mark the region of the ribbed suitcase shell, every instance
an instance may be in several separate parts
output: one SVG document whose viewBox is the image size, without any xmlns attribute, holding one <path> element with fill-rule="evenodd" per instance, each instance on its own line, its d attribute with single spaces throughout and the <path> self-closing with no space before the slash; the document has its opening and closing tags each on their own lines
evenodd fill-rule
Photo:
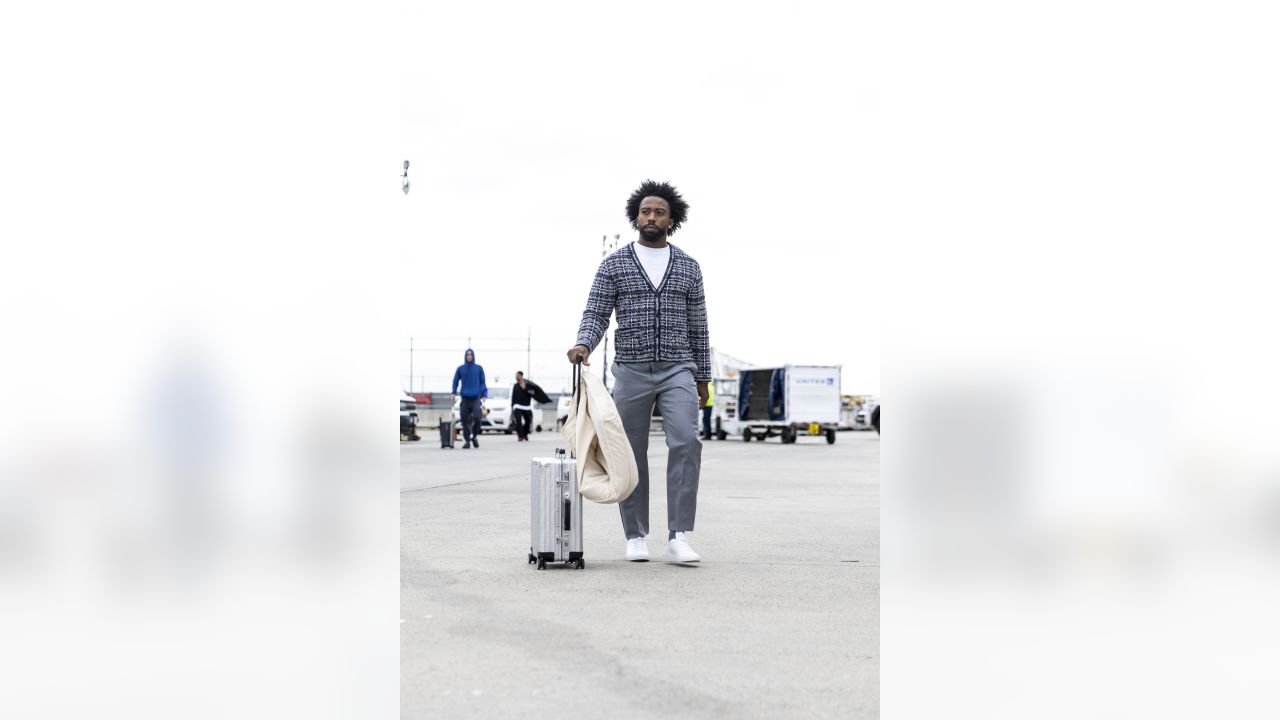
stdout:
<svg viewBox="0 0 1280 720">
<path fill-rule="evenodd" d="M 534 563 L 541 569 L 549 562 L 570 562 L 584 568 L 582 533 L 582 500 L 576 484 L 576 461 L 563 455 L 555 457 L 534 457 L 531 462 L 531 542 L 529 562 Z"/>
</svg>

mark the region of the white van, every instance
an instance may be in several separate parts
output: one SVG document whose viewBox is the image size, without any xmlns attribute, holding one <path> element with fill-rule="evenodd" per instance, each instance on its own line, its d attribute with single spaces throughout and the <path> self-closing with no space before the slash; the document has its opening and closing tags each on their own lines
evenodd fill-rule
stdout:
<svg viewBox="0 0 1280 720">
<path fill-rule="evenodd" d="M 491 385 L 488 389 L 488 397 L 482 398 L 481 405 L 481 432 L 487 431 L 500 432 L 510 434 L 514 431 L 511 422 L 511 403 L 510 398 L 511 388 L 507 386 L 497 387 Z M 461 397 L 455 397 L 452 412 L 453 421 L 460 427 L 461 417 L 460 409 Z M 541 412 L 535 409 L 533 413 L 535 425 L 540 429 L 541 425 Z"/>
<path fill-rule="evenodd" d="M 566 421 L 571 408 L 572 394 L 560 395 L 557 405 L 557 429 L 562 428 Z"/>
<path fill-rule="evenodd" d="M 854 424 L 855 429 L 868 431 L 874 429 L 871 422 L 874 409 L 879 406 L 879 399 L 875 396 L 868 396 L 863 404 L 856 410 Z"/>
</svg>

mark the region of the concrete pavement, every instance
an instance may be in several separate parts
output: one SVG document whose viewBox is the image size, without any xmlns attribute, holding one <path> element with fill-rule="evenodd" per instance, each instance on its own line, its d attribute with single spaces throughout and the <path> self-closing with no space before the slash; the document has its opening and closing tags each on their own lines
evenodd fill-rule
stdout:
<svg viewBox="0 0 1280 720">
<path fill-rule="evenodd" d="M 529 563 L 529 457 L 550 455 L 563 443 L 557 432 L 534 433 L 526 444 L 505 435 L 484 435 L 479 449 L 440 449 L 434 429 L 423 429 L 421 442 L 401 444 L 401 705 L 403 718 L 567 718 L 601 715 L 625 718 L 869 718 L 879 716 L 879 436 L 868 432 L 841 432 L 833 446 L 820 437 L 801 437 L 795 445 L 734 439 L 705 442 L 696 531 L 688 539 L 704 561 L 688 567 L 659 561 L 666 538 L 664 437 L 651 435 L 651 563 L 623 561 L 624 543 L 617 507 L 584 502 L 584 571 L 555 565 L 538 572 Z"/>
</svg>

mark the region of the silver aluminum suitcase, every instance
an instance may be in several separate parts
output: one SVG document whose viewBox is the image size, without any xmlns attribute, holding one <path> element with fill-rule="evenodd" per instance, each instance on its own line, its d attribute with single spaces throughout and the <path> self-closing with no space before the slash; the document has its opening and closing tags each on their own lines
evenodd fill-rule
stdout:
<svg viewBox="0 0 1280 720">
<path fill-rule="evenodd" d="M 531 463 L 531 543 L 528 562 L 536 565 L 539 570 L 545 569 L 547 562 L 567 562 L 580 569 L 584 568 L 582 532 L 582 499 L 576 484 L 576 461 L 566 456 L 564 449 L 557 449 L 555 457 L 534 457 Z"/>
</svg>

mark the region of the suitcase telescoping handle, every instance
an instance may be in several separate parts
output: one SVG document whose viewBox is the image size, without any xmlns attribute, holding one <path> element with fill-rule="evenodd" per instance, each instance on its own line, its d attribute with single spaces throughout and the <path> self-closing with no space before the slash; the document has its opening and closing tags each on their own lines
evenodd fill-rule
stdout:
<svg viewBox="0 0 1280 720">
<path fill-rule="evenodd" d="M 582 364 L 586 356 L 580 353 L 575 356 L 575 361 L 573 365 L 573 401 L 575 405 L 575 415 L 580 408 L 581 392 L 581 380 Z M 570 457 L 576 458 L 576 450 L 571 450 Z"/>
<path fill-rule="evenodd" d="M 562 476 L 561 481 L 565 487 L 563 497 L 563 529 L 566 533 L 572 529 L 571 522 L 571 499 L 569 494 L 573 479 L 567 471 L 567 463 L 561 462 L 561 468 Z M 562 448 L 556 448 L 555 453 L 557 460 L 564 460 L 566 451 Z"/>
</svg>

